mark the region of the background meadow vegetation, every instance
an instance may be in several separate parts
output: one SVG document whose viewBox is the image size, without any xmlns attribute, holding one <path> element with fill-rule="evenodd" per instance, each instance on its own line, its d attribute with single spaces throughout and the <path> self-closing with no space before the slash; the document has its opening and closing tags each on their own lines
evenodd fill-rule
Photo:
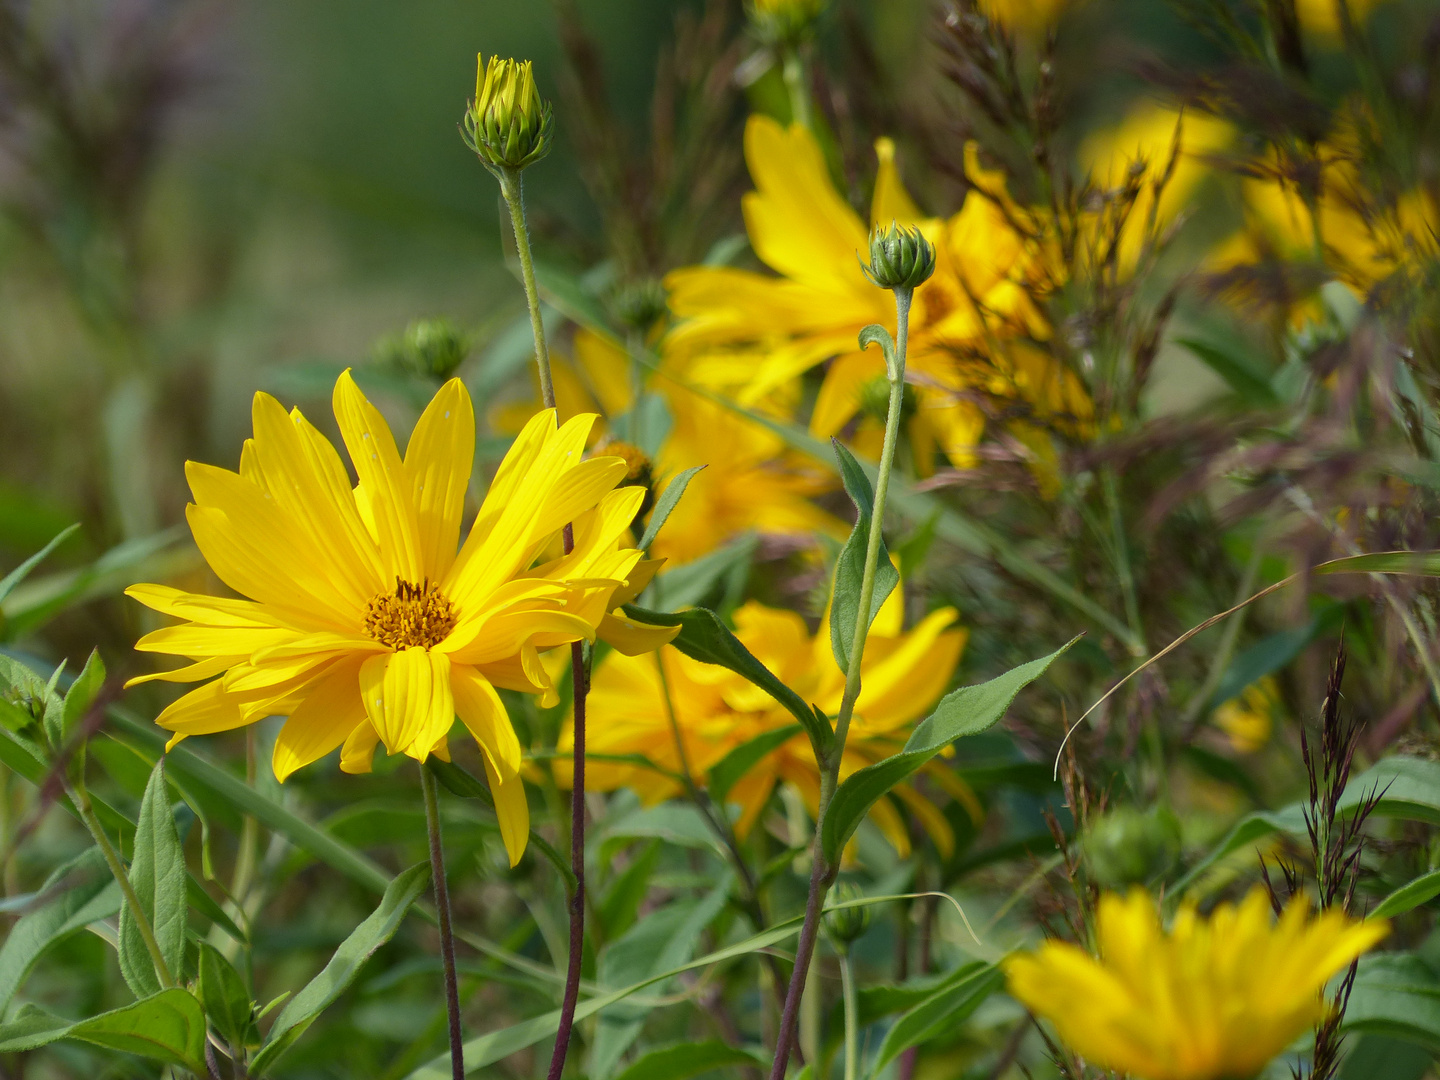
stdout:
<svg viewBox="0 0 1440 1080">
<path fill-rule="evenodd" d="M 135 1000 L 117 955 L 117 903 L 32 737 L 36 707 L 85 718 L 84 777 L 128 858 L 172 684 L 121 685 L 160 666 L 132 646 L 162 620 L 122 595 L 136 581 L 221 592 L 184 526 L 186 459 L 236 468 L 255 390 L 271 392 L 334 437 L 329 391 L 347 366 L 403 439 L 445 376 L 463 378 L 478 408 L 476 499 L 536 401 L 529 324 L 498 191 L 457 133 L 478 52 L 529 58 L 556 113 L 555 151 L 526 173 L 526 196 L 564 415 L 598 410 L 606 435 L 636 445 L 634 482 L 664 486 L 702 465 L 654 546 L 669 561 L 644 601 L 654 608 L 711 607 L 789 687 L 833 714 L 841 680 L 824 622 L 834 565 L 853 520 L 828 439 L 877 457 L 885 390 L 853 343 L 862 325 L 894 318 L 844 255 L 851 232 L 910 215 L 947 238 L 931 299 L 918 298 L 902 449 L 885 534 L 902 582 L 871 639 L 882 656 L 913 649 L 882 674 L 855 752 L 866 762 L 894 753 L 939 697 L 1077 641 L 989 730 L 957 741 L 860 825 L 840 875 L 851 896 L 926 895 L 869 906 L 865 925 L 829 928 L 801 1010 L 800 1044 L 813 1077 L 843 1075 L 842 963 L 857 982 L 858 1076 L 927 1080 L 1108 1075 L 1069 1056 L 1005 991 L 994 961 L 1046 934 L 1084 939 L 1100 889 L 1143 888 L 1211 908 L 1272 875 L 1361 915 L 1383 905 L 1392 935 L 1359 966 L 1335 1029 L 1297 1044 L 1264 1075 L 1422 1080 L 1440 1053 L 1440 658 L 1433 560 L 1322 566 L 1362 554 L 1440 549 L 1440 232 L 1440 7 L 1428 0 L 989 0 L 830 0 L 806 46 L 797 90 L 734 0 L 317 1 L 0 0 L 0 574 L 0 678 L 0 1077 L 183 1076 L 194 1031 L 173 1032 L 170 1062 L 113 1029 L 31 1047 L 18 1027 L 31 1005 L 78 1022 Z M 592 696 L 588 930 L 582 1003 L 656 979 L 579 1021 L 567 1076 L 609 1078 L 760 1075 L 775 1040 L 774 996 L 795 942 L 763 935 L 804 908 L 814 783 L 803 740 L 752 742 L 792 721 L 741 679 L 722 689 L 674 659 L 694 765 L 673 752 L 656 677 L 599 648 Z M 246 730 L 194 739 L 171 754 L 169 798 L 188 870 L 188 961 L 212 1033 L 249 1059 L 249 1076 L 417 1078 L 448 1075 L 436 932 L 414 901 L 427 833 L 415 771 L 381 754 L 371 776 L 341 775 L 334 754 L 278 785 L 268 767 L 278 716 Z M 511 868 L 472 746 L 457 747 L 442 799 L 466 1026 L 487 1077 L 543 1075 L 567 958 L 564 862 L 537 843 Z M 523 748 L 534 836 L 568 850 L 568 708 L 506 693 Z M 1337 771 L 1341 818 L 1364 806 L 1361 826 L 1317 862 L 1306 823 Z M 1213 615 L 1289 581 L 1140 671 L 1063 736 L 1120 679 Z M 271 1025 L 307 985 L 286 1037 Z"/>
</svg>

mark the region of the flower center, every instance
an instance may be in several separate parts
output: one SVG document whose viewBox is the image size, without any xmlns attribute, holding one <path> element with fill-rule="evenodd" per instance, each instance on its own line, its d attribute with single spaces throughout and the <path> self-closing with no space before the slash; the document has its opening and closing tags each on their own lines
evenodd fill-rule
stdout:
<svg viewBox="0 0 1440 1080">
<path fill-rule="evenodd" d="M 364 628 L 372 638 L 392 649 L 411 647 L 433 647 L 445 639 L 457 624 L 457 614 L 453 603 L 426 579 L 419 585 L 397 577 L 394 593 L 377 595 L 368 602 L 364 617 Z"/>
</svg>

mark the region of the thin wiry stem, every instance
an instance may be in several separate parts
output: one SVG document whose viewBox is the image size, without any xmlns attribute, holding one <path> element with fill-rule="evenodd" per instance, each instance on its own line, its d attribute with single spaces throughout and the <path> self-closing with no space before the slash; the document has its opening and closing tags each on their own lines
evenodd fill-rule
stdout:
<svg viewBox="0 0 1440 1080">
<path fill-rule="evenodd" d="M 498 173 L 502 194 L 508 206 L 531 321 L 542 399 L 546 408 L 556 408 L 556 403 L 549 354 L 544 331 L 534 270 L 533 259 L 525 217 L 522 172 L 517 169 L 503 169 Z"/>
<path fill-rule="evenodd" d="M 894 289 L 898 327 L 893 368 L 887 365 L 890 393 L 883 446 L 877 476 L 852 647 L 844 690 L 828 759 L 822 762 L 820 798 L 815 830 L 812 869 L 804 919 L 798 944 L 796 958 L 782 1016 L 771 1080 L 783 1080 L 787 1060 L 794 1038 L 799 1008 L 818 933 L 818 923 L 826 895 L 839 869 L 828 864 L 822 849 L 823 828 L 838 781 L 838 774 L 853 713 L 861 688 L 862 660 L 868 632 L 887 496 L 901 421 L 909 316 L 913 289 Z"/>
<path fill-rule="evenodd" d="M 422 791 L 424 799 L 433 883 L 441 945 L 453 1080 L 464 1080 L 465 1074 L 463 1044 L 453 932 L 439 816 L 437 782 L 423 762 L 420 767 Z"/>
</svg>

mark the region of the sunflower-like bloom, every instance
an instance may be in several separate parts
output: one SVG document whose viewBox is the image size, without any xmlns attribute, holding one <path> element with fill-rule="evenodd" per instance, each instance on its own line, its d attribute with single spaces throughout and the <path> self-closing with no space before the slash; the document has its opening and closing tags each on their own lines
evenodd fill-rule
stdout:
<svg viewBox="0 0 1440 1080">
<path fill-rule="evenodd" d="M 1254 753 L 1263 748 L 1269 741 L 1281 703 L 1277 686 L 1273 676 L 1266 676 L 1245 688 L 1239 695 L 1224 702 L 1215 710 L 1213 719 L 1217 727 L 1227 736 L 1234 751 L 1241 754 Z"/>
<path fill-rule="evenodd" d="M 666 361 L 701 385 L 734 394 L 743 405 L 760 405 L 815 365 L 832 360 L 811 417 L 811 431 L 823 438 L 839 433 L 862 409 L 867 386 L 885 374 L 879 349 L 860 350 L 858 331 L 874 322 L 895 331 L 896 311 L 892 295 L 866 281 L 858 256 L 869 251 L 869 230 L 835 188 L 815 136 L 801 125 L 785 128 L 764 116 L 751 116 L 745 134 L 745 155 L 757 190 L 744 196 L 743 208 L 751 244 L 759 258 L 780 276 L 722 267 L 692 267 L 672 272 L 666 279 L 672 313 L 682 322 L 665 339 Z M 938 448 L 958 463 L 969 463 L 984 422 L 982 412 L 963 394 L 994 379 L 997 369 L 973 356 L 989 337 L 1020 331 L 1046 333 L 1021 281 L 1028 248 L 994 200 L 968 195 L 959 213 L 947 220 L 924 217 L 907 193 L 895 167 L 893 143 L 878 141 L 879 170 L 870 214 L 873 225 L 918 226 L 936 251 L 936 271 L 913 295 L 906 376 L 917 394 L 909 435 L 921 460 Z"/>
<path fill-rule="evenodd" d="M 1387 935 L 1388 925 L 1382 920 L 1355 921 L 1334 908 L 1311 918 L 1304 896 L 1294 899 L 1275 923 L 1267 896 L 1257 888 L 1239 905 L 1222 904 L 1206 919 L 1189 906 L 1182 907 L 1168 933 L 1163 929 L 1153 899 L 1142 891 L 1101 896 L 1096 929 L 1098 960 L 1072 944 L 1048 940 L 1035 953 L 1014 955 L 1005 962 L 1010 992 L 1036 1014 L 1052 1021 L 1064 1042 L 1091 1063 L 1144 1080 L 1249 1080 L 1299 1035 L 1325 1017 L 1328 1007 L 1321 994 L 1327 980 Z"/>
<path fill-rule="evenodd" d="M 726 669 L 692 660 L 670 646 L 644 657 L 610 654 L 595 670 L 588 699 L 587 749 L 597 755 L 642 755 L 663 770 L 593 760 L 587 765 L 586 784 L 594 790 L 633 789 L 650 805 L 684 793 L 677 778 L 684 770 L 671 723 L 672 707 L 693 780 L 703 787 L 707 772 L 731 750 L 767 732 L 795 725 L 795 718 L 762 690 Z M 863 682 L 840 771 L 841 778 L 899 750 L 910 728 L 945 690 L 964 644 L 965 630 L 952 627 L 957 613 L 948 608 L 935 611 L 906 633 L 901 629 L 902 605 L 897 591 L 883 607 L 869 635 L 862 663 Z M 800 615 L 750 602 L 735 613 L 736 635 L 787 686 L 832 715 L 839 707 L 846 679 L 833 658 L 827 630 L 812 637 Z M 763 757 L 730 791 L 725 800 L 741 807 L 736 831 L 743 837 L 753 827 L 778 782 L 791 785 L 816 814 L 821 776 L 807 737 L 797 734 Z M 903 785 L 893 792 L 912 810 L 944 852 L 954 844 L 951 828 L 934 804 Z M 870 814 L 901 855 L 909 853 L 908 830 L 894 805 L 882 798 Z M 974 795 L 944 769 L 933 774 L 979 818 Z M 561 758 L 554 771 L 562 785 L 570 782 L 568 764 Z M 560 745 L 572 745 L 568 730 Z"/>
<path fill-rule="evenodd" d="M 190 461 L 186 472 L 195 501 L 186 511 L 195 542 L 218 578 L 246 599 L 218 598 L 151 584 L 132 586 L 129 596 L 184 623 L 154 631 L 136 643 L 139 650 L 187 656 L 192 665 L 132 680 L 207 681 L 166 707 L 156 722 L 174 734 L 169 747 L 187 736 L 235 729 L 272 714 L 289 716 L 276 739 L 272 766 L 279 781 L 340 746 L 343 771 L 368 772 L 377 744 L 422 761 L 432 753 L 448 759 L 447 736 L 457 715 L 481 746 L 509 857 L 517 862 L 528 836 L 528 814 L 520 774 L 521 748 L 496 687 L 539 694 L 549 706 L 559 701 L 538 651 L 595 636 L 642 556 L 619 543 L 645 494 L 639 488 L 615 488 L 627 469 L 620 458 L 582 456 L 592 415 L 557 424 L 553 410 L 539 413 L 526 425 L 505 457 L 463 545 L 458 544 L 474 453 L 474 412 L 461 381 L 448 381 L 423 413 L 402 459 L 387 424 L 346 372 L 334 387 L 334 413 L 360 482 L 353 488 L 339 453 L 303 416 L 261 393 L 253 401 L 254 437 L 245 443 L 238 473 Z M 574 551 L 552 556 L 561 528 L 574 522 Z"/>
</svg>

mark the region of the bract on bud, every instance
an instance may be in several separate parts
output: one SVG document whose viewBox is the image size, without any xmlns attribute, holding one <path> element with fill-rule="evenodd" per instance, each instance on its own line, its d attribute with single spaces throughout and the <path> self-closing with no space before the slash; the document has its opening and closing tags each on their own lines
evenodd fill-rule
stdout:
<svg viewBox="0 0 1440 1080">
<path fill-rule="evenodd" d="M 531 62 L 493 57 L 486 64 L 482 54 L 478 59 L 476 94 L 464 118 L 465 142 L 492 169 L 522 169 L 544 157 L 550 149 L 553 115 L 551 104 L 540 97 L 534 80 Z"/>
<path fill-rule="evenodd" d="M 935 250 L 918 227 L 906 228 L 892 222 L 887 230 L 873 229 L 870 235 L 870 261 L 868 267 L 862 262 L 862 269 L 869 280 L 878 287 L 893 289 L 915 289 L 934 273 L 936 262 Z"/>
<path fill-rule="evenodd" d="M 764 44 L 779 47 L 792 47 L 807 37 L 815 21 L 826 5 L 826 0 L 747 0 L 746 9 L 756 34 Z"/>
<path fill-rule="evenodd" d="M 869 907 L 856 906 L 827 912 L 823 917 L 826 931 L 832 939 L 842 946 L 848 946 L 864 934 L 870 923 L 871 915 Z M 859 887 L 850 882 L 841 882 L 831 891 L 831 901 L 838 904 L 863 898 L 864 894 Z"/>
</svg>

